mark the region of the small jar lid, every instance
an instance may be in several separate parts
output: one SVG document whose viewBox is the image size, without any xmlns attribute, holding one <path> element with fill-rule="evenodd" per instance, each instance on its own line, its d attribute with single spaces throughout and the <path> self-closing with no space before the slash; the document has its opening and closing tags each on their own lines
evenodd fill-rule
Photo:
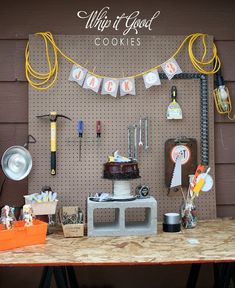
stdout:
<svg viewBox="0 0 235 288">
<path fill-rule="evenodd" d="M 171 224 L 169 225 L 174 224 L 172 225 L 176 224 L 180 224 L 180 214 L 178 213 L 165 213 L 164 216 L 164 224 Z"/>
</svg>

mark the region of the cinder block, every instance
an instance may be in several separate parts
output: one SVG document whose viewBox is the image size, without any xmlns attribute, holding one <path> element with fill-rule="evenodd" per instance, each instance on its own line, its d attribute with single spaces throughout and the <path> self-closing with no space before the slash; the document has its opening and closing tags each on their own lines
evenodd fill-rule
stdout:
<svg viewBox="0 0 235 288">
<path fill-rule="evenodd" d="M 125 201 L 99 202 L 91 201 L 88 197 L 87 204 L 87 211 L 88 215 L 87 219 L 88 229 L 88 236 L 117 236 L 140 235 L 146 235 L 157 234 L 157 201 L 152 197 L 143 199 L 138 199 L 131 201 Z M 94 214 L 94 209 L 115 209 L 115 220 L 112 222 L 99 222 L 95 219 Z M 145 209 L 145 217 L 144 221 L 137 221 L 131 222 L 127 221 L 126 216 L 126 209 L 131 208 L 139 209 L 137 208 Z"/>
</svg>

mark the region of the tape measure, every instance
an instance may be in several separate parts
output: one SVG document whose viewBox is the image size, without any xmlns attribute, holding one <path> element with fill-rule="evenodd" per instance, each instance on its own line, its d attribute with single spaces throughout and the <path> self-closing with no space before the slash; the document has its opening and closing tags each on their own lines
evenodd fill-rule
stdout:
<svg viewBox="0 0 235 288">
<path fill-rule="evenodd" d="M 150 196 L 149 195 L 150 189 L 147 185 L 138 185 L 136 188 L 136 195 L 137 195 L 143 198 L 146 197 Z"/>
</svg>

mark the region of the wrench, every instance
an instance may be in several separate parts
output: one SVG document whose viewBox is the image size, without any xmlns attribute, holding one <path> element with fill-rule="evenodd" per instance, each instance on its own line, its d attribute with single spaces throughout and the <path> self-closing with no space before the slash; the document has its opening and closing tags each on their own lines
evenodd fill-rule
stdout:
<svg viewBox="0 0 235 288">
<path fill-rule="evenodd" d="M 142 120 L 140 117 L 140 121 L 139 124 L 140 122 L 139 126 L 140 124 L 139 131 L 139 144 L 137 145 L 142 146 L 143 146 L 142 137 Z"/>
<path fill-rule="evenodd" d="M 133 156 L 134 160 L 138 161 L 137 160 L 138 147 L 137 144 L 137 125 L 135 125 L 137 124 L 133 125 L 134 129 L 134 151 Z"/>
<path fill-rule="evenodd" d="M 149 143 L 148 138 L 148 117 L 146 117 L 144 118 L 145 122 L 145 145 L 144 149 L 146 150 L 149 148 L 149 144 L 148 141 Z"/>
</svg>

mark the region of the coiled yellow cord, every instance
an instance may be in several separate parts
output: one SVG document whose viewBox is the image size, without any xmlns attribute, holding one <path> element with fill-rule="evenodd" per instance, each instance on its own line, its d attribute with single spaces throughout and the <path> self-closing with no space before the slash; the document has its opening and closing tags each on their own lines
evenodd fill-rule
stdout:
<svg viewBox="0 0 235 288">
<path fill-rule="evenodd" d="M 40 32 L 34 34 L 42 37 L 44 41 L 45 45 L 45 52 L 48 68 L 48 72 L 44 73 L 40 73 L 33 69 L 29 59 L 30 55 L 30 51 L 29 42 L 27 43 L 25 51 L 25 69 L 26 77 L 30 85 L 36 89 L 41 90 L 45 90 L 49 88 L 54 84 L 57 79 L 59 66 L 58 61 L 58 53 L 70 62 L 78 66 L 83 67 L 81 65 L 63 53 L 57 46 L 52 34 L 49 32 Z M 206 38 L 207 34 L 195 33 L 187 36 L 182 42 L 174 54 L 169 58 L 176 58 L 180 51 L 188 40 L 188 51 L 189 57 L 193 65 L 197 71 L 203 74 L 213 74 L 219 71 L 221 64 L 217 51 L 216 45 L 213 43 L 212 57 L 209 60 L 205 61 L 205 58 L 207 54 Z M 194 54 L 193 49 L 195 42 L 201 38 L 202 43 L 204 51 L 201 60 L 197 59 Z M 144 75 L 162 66 L 160 64 L 150 69 L 134 75 L 126 76 L 128 78 L 136 78 Z M 107 76 L 97 74 L 92 71 L 87 71 L 91 74 L 99 78 L 106 78 Z M 49 44 L 52 48 L 53 54 L 53 64 L 50 57 L 49 50 Z M 208 69 L 204 69 L 207 65 Z"/>
</svg>

